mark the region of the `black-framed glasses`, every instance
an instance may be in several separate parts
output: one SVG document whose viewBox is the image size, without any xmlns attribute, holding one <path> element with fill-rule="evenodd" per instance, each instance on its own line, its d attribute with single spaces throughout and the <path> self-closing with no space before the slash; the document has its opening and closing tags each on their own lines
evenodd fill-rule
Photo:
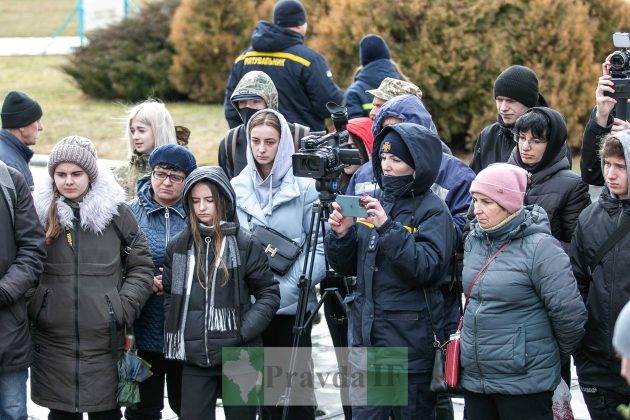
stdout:
<svg viewBox="0 0 630 420">
<path fill-rule="evenodd" d="M 158 180 L 163 181 L 167 179 L 168 177 L 172 183 L 179 184 L 185 181 L 185 177 L 176 174 L 159 171 L 154 170 L 153 172 L 152 170 L 152 176 L 156 178 Z"/>
</svg>

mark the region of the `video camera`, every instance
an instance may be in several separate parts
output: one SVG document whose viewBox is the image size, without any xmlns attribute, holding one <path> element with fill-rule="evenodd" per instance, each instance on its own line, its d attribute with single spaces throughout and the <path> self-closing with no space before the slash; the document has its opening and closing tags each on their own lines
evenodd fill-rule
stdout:
<svg viewBox="0 0 630 420">
<path fill-rule="evenodd" d="M 621 48 L 610 56 L 610 73 L 614 86 L 615 93 L 605 92 L 606 95 L 612 97 L 618 101 L 615 107 L 615 117 L 627 120 L 630 116 L 627 102 L 630 97 L 630 33 L 623 33 L 617 32 L 613 34 L 613 43 L 616 48 Z"/>
<path fill-rule="evenodd" d="M 316 179 L 316 187 L 320 194 L 320 200 L 324 194 L 323 200 L 333 200 L 338 188 L 339 178 L 343 168 L 349 165 L 359 165 L 363 163 L 358 149 L 350 148 L 351 142 L 346 126 L 348 121 L 347 108 L 328 101 L 326 108 L 330 113 L 336 131 L 322 136 L 313 135 L 304 137 L 300 141 L 300 148 L 292 157 L 294 175 L 300 177 L 307 177 Z"/>
</svg>

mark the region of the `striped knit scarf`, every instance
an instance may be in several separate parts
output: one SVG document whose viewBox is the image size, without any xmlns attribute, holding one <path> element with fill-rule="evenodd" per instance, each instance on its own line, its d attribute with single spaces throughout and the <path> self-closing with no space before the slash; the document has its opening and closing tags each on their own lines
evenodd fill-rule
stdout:
<svg viewBox="0 0 630 420">
<path fill-rule="evenodd" d="M 194 243 L 188 249 L 186 254 L 173 254 L 170 304 L 169 312 L 165 314 L 165 341 L 164 346 L 165 358 L 186 361 L 184 334 L 188 309 L 193 282 L 197 276 L 196 263 L 204 264 L 204 282 L 206 286 L 204 327 L 213 338 L 218 338 L 224 333 L 238 329 L 238 297 L 236 293 L 238 275 L 233 275 L 224 286 L 221 285 L 223 276 L 220 265 L 221 259 L 231 272 L 235 272 L 241 264 L 236 237 L 238 229 L 237 225 L 233 223 L 221 222 L 223 238 L 220 253 L 221 258 L 214 257 L 212 262 L 209 257 L 214 228 L 202 226 L 203 245 L 205 249 L 204 257 L 205 261 L 196 262 Z"/>
</svg>

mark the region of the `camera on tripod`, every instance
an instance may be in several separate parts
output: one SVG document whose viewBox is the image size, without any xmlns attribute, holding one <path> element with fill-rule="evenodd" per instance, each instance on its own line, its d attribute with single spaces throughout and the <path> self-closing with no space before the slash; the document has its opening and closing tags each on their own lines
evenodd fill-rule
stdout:
<svg viewBox="0 0 630 420">
<path fill-rule="evenodd" d="M 615 93 L 605 92 L 605 95 L 610 96 L 617 100 L 615 107 L 616 118 L 629 119 L 628 106 L 627 102 L 630 97 L 630 33 L 625 33 L 617 32 L 613 34 L 613 43 L 615 47 L 621 49 L 612 54 L 609 59 L 610 65 L 610 73 L 614 86 Z"/>
<path fill-rule="evenodd" d="M 292 155 L 293 170 L 294 176 L 313 178 L 317 180 L 317 189 L 321 192 L 326 191 L 332 194 L 336 193 L 339 176 L 343 168 L 348 165 L 358 165 L 363 164 L 359 150 L 348 147 L 352 144 L 346 126 L 348 121 L 347 108 L 328 101 L 326 108 L 330 113 L 336 131 L 322 136 L 310 135 L 300 140 L 300 149 Z"/>
</svg>

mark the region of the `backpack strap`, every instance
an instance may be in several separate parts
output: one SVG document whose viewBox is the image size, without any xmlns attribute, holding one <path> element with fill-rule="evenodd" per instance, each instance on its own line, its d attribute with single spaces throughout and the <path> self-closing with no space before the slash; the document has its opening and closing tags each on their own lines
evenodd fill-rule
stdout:
<svg viewBox="0 0 630 420">
<path fill-rule="evenodd" d="M 303 137 L 307 136 L 310 132 L 310 127 L 305 126 L 297 123 L 294 123 L 294 147 L 297 151 L 300 147 L 300 141 Z"/>
<path fill-rule="evenodd" d="M 235 163 L 234 159 L 236 152 L 236 148 L 238 133 L 239 129 L 243 126 L 239 126 L 229 130 L 226 136 L 225 143 L 226 152 L 228 160 L 229 165 L 233 168 L 235 167 Z"/>
<path fill-rule="evenodd" d="M 630 232 L 630 217 L 626 216 L 622 212 L 621 216 L 622 220 L 617 228 L 600 247 L 595 254 L 588 267 L 589 275 L 592 276 L 592 273 L 605 255 L 622 239 Z"/>
<path fill-rule="evenodd" d="M 11 217 L 12 224 L 14 224 L 15 214 L 15 206 L 17 202 L 17 199 L 15 187 L 13 180 L 11 177 L 7 167 L 5 163 L 0 161 L 0 189 L 2 190 L 2 194 L 7 203 Z"/>
<path fill-rule="evenodd" d="M 133 236 L 132 241 L 128 243 L 117 223 L 118 218 L 117 217 L 112 221 L 112 226 L 118 237 L 120 241 L 121 250 L 120 251 L 121 262 L 122 262 L 124 273 L 126 273 L 127 265 L 127 259 L 136 243 L 139 236 L 139 231 Z"/>
</svg>

